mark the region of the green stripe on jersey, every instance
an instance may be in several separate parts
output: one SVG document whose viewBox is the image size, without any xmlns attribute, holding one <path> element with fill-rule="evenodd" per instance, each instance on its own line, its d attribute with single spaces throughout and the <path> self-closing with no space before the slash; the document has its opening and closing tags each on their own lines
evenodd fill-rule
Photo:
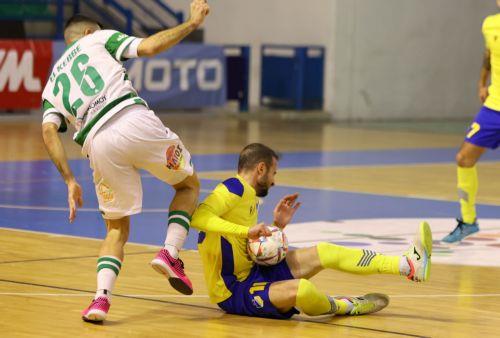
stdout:
<svg viewBox="0 0 500 338">
<path fill-rule="evenodd" d="M 116 32 L 108 39 L 105 45 L 106 50 L 116 59 L 118 60 L 117 56 L 117 52 L 120 46 L 127 40 L 128 36 L 125 34 L 118 32 Z"/>
<path fill-rule="evenodd" d="M 83 147 L 83 145 L 87 136 L 90 131 L 101 118 L 108 112 L 116 106 L 122 102 L 128 99 L 133 98 L 138 96 L 134 93 L 129 93 L 118 98 L 112 101 L 107 105 L 97 114 L 76 134 L 75 133 L 74 141 Z M 134 103 L 143 105 L 147 107 L 147 106 L 143 100 L 138 97 Z"/>
<path fill-rule="evenodd" d="M 97 262 L 99 263 L 97 264 L 108 261 L 113 263 L 117 265 L 120 269 L 121 267 L 121 262 L 117 259 L 113 257 L 108 256 L 105 256 L 98 258 Z"/>
<path fill-rule="evenodd" d="M 42 108 L 45 114 L 48 110 L 52 110 L 54 111 L 49 113 L 52 113 L 60 115 L 61 119 L 61 124 L 58 130 L 59 133 L 63 133 L 67 131 L 67 124 L 66 119 L 63 114 L 59 113 L 56 109 L 50 102 L 45 99 L 43 101 Z"/>
</svg>

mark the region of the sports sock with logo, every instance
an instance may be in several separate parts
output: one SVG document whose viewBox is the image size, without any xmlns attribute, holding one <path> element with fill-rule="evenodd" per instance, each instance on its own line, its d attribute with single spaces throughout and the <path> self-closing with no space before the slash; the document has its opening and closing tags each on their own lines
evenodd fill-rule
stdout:
<svg viewBox="0 0 500 338">
<path fill-rule="evenodd" d="M 296 299 L 296 306 L 302 310 L 306 315 L 315 316 L 329 314 L 344 314 L 350 311 L 349 304 L 351 304 L 351 310 L 352 308 L 352 303 L 348 303 L 328 296 L 318 290 L 316 286 L 311 281 L 304 279 L 300 279 Z"/>
<path fill-rule="evenodd" d="M 165 247 L 169 252 L 172 257 L 178 258 L 178 253 L 184 244 L 186 238 L 190 227 L 191 217 L 187 212 L 179 210 L 169 212 L 168 225 L 167 235 L 165 241 Z"/>
<path fill-rule="evenodd" d="M 467 168 L 457 167 L 457 183 L 459 198 L 461 209 L 461 213 L 463 222 L 471 224 L 475 222 L 476 218 L 476 210 L 475 205 L 478 188 L 478 179 L 476 166 L 471 168 Z"/>
<path fill-rule="evenodd" d="M 97 265 L 97 290 L 95 298 L 102 296 L 110 297 L 116 281 L 117 276 L 118 276 L 121 269 L 121 262 L 119 258 L 112 256 L 102 256 L 98 258 Z"/>
<path fill-rule="evenodd" d="M 377 273 L 388 274 L 403 274 L 399 266 L 404 268 L 404 264 L 401 264 L 401 260 L 406 261 L 406 258 L 401 256 L 388 256 L 368 250 L 356 249 L 344 247 L 328 243 L 319 243 L 317 246 L 318 254 L 321 265 L 325 268 L 333 269 L 358 274 L 373 274 Z"/>
</svg>

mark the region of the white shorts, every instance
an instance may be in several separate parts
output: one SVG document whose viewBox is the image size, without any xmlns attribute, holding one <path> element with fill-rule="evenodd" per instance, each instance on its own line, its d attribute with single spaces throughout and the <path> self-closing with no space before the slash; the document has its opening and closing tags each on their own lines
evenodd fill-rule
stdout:
<svg viewBox="0 0 500 338">
<path fill-rule="evenodd" d="M 154 176 L 170 185 L 178 184 L 194 173 L 191 156 L 177 135 L 164 126 L 154 112 L 141 105 L 135 105 L 126 108 L 114 116 L 102 126 L 92 138 L 89 148 L 89 156 L 99 207 L 105 219 L 118 219 L 130 215 L 140 213 L 142 209 L 142 187 L 139 169 L 144 169 Z"/>
</svg>

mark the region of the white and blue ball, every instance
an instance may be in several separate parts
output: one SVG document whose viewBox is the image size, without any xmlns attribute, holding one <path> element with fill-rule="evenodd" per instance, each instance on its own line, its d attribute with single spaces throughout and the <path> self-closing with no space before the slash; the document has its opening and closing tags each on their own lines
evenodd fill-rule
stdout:
<svg viewBox="0 0 500 338">
<path fill-rule="evenodd" d="M 247 243 L 247 251 L 251 259 L 257 264 L 265 266 L 270 266 L 275 265 L 282 261 L 286 256 L 288 249 L 288 241 L 284 232 L 276 226 L 267 226 L 272 233 L 272 236 L 266 237 L 262 236 L 257 239 L 249 239 Z"/>
</svg>

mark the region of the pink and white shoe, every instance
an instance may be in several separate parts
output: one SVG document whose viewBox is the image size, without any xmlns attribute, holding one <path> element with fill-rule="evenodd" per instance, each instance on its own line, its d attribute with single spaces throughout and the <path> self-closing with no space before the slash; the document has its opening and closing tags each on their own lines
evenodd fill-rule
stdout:
<svg viewBox="0 0 500 338">
<path fill-rule="evenodd" d="M 106 317 L 110 307 L 109 301 L 107 297 L 99 297 L 93 300 L 91 304 L 82 312 L 82 318 L 84 321 L 97 323 L 104 321 Z"/>
<path fill-rule="evenodd" d="M 172 287 L 181 293 L 186 295 L 190 295 L 193 293 L 193 289 L 192 284 L 188 277 L 184 274 L 184 264 L 180 258 L 176 259 L 172 257 L 168 251 L 163 247 L 158 253 L 154 259 L 150 263 L 154 270 L 161 274 L 165 275 L 168 279 Z"/>
</svg>

